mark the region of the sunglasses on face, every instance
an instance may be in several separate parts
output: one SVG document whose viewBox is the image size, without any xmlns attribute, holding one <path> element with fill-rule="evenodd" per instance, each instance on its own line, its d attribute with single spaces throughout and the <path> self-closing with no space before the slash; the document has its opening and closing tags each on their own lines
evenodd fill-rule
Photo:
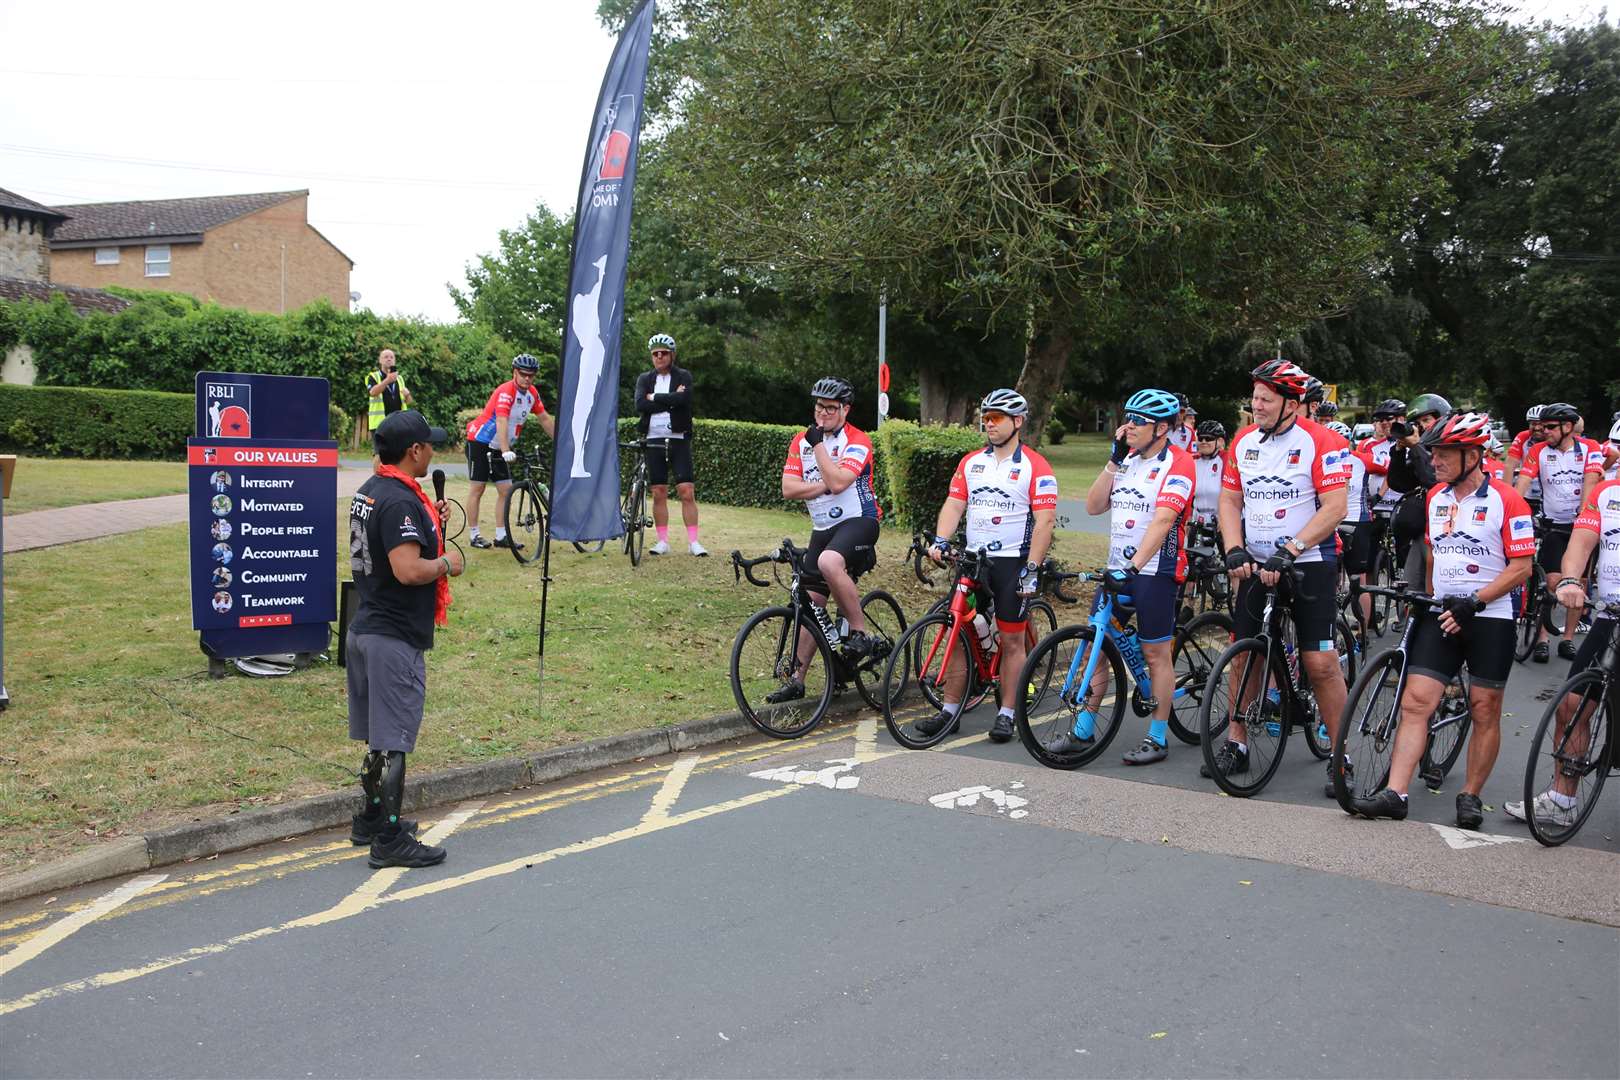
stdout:
<svg viewBox="0 0 1620 1080">
<path fill-rule="evenodd" d="M 981 414 L 981 419 L 984 424 L 997 424 L 1011 419 L 1007 414 L 996 411 L 986 411 Z"/>
<path fill-rule="evenodd" d="M 1126 423 L 1135 426 L 1151 426 L 1156 422 L 1154 419 L 1139 413 L 1127 413 L 1125 417 Z"/>
<path fill-rule="evenodd" d="M 662 356 L 669 356 L 673 355 L 671 351 L 667 350 L 653 350 L 651 355 L 655 357 Z"/>
</svg>

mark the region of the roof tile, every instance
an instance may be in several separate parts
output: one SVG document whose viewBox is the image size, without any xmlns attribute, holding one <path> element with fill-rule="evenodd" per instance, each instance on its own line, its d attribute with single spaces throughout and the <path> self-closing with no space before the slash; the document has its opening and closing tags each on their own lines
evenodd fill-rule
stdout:
<svg viewBox="0 0 1620 1080">
<path fill-rule="evenodd" d="M 54 207 L 54 212 L 68 215 L 69 220 L 58 226 L 52 238 L 53 244 L 101 240 L 139 239 L 149 236 L 174 236 L 201 233 L 241 217 L 307 194 L 305 190 L 224 196 L 85 204 Z"/>
</svg>

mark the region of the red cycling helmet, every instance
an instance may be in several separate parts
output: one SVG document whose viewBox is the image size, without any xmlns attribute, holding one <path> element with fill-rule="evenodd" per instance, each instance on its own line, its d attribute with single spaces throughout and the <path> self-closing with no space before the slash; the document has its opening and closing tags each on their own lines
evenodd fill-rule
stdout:
<svg viewBox="0 0 1620 1080">
<path fill-rule="evenodd" d="M 1312 377 L 1295 364 L 1279 357 L 1264 362 L 1251 372 L 1252 379 L 1269 387 L 1285 398 L 1298 401 L 1303 399 L 1312 381 Z"/>
<path fill-rule="evenodd" d="M 1421 442 L 1425 447 L 1451 446 L 1485 448 L 1491 437 L 1490 421 L 1488 415 L 1472 412 L 1453 413 L 1437 422 L 1422 436 Z"/>
</svg>

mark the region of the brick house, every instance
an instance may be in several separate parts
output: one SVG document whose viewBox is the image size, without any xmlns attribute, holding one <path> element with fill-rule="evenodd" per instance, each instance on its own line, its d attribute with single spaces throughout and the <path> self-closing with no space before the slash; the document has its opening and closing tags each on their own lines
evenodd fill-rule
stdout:
<svg viewBox="0 0 1620 1080">
<path fill-rule="evenodd" d="M 255 194 L 61 206 L 49 209 L 65 217 L 49 237 L 51 280 L 92 289 L 114 285 L 182 292 L 227 306 L 280 314 L 323 298 L 342 311 L 349 308 L 351 260 L 307 221 L 308 190 Z"/>
</svg>

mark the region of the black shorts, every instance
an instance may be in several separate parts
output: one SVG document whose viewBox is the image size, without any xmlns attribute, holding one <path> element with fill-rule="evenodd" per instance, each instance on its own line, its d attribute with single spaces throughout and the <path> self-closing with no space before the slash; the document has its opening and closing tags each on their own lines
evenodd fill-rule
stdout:
<svg viewBox="0 0 1620 1080">
<path fill-rule="evenodd" d="M 1378 539 L 1375 524 L 1371 521 L 1341 524 L 1338 531 L 1343 541 L 1342 560 L 1346 574 L 1359 575 L 1371 570 Z"/>
<path fill-rule="evenodd" d="M 1515 637 L 1513 620 L 1475 616 L 1460 634 L 1448 635 L 1440 627 L 1438 614 L 1432 610 L 1420 616 L 1409 646 L 1408 670 L 1448 685 L 1466 663 L 1471 686 L 1498 690 L 1505 686 L 1513 664 Z"/>
<path fill-rule="evenodd" d="M 1302 652 L 1335 650 L 1333 630 L 1336 617 L 1336 593 L 1339 568 L 1336 559 L 1299 564 L 1295 567 L 1304 574 L 1304 580 L 1294 586 L 1291 613 L 1295 626 L 1296 639 Z M 1235 599 L 1234 624 L 1235 640 L 1259 634 L 1264 607 L 1264 588 L 1256 572 L 1240 584 Z"/>
<path fill-rule="evenodd" d="M 691 436 L 681 438 L 667 439 L 649 439 L 646 451 L 649 483 L 653 485 L 667 485 L 672 472 L 676 484 L 693 483 L 694 478 L 692 462 Z"/>
<path fill-rule="evenodd" d="M 1546 523 L 1538 544 L 1537 562 L 1547 574 L 1555 580 L 1560 572 L 1563 558 L 1572 534 L 1572 525 L 1561 525 L 1553 523 Z"/>
<path fill-rule="evenodd" d="M 1569 673 L 1570 677 L 1595 665 L 1615 632 L 1617 621 L 1612 618 L 1595 618 L 1592 624 L 1592 628 L 1586 635 L 1571 663 Z"/>
<path fill-rule="evenodd" d="M 999 630 L 1004 633 L 1020 633 L 1028 624 L 1027 598 L 1018 593 L 1018 581 L 1026 561 L 1022 558 L 1001 557 L 985 559 L 987 585 L 976 590 L 976 602 L 979 610 L 993 612 Z"/>
<path fill-rule="evenodd" d="M 510 482 L 511 478 L 508 465 L 497 450 L 487 443 L 469 440 L 466 445 L 466 455 L 470 482 Z"/>
<path fill-rule="evenodd" d="M 802 581 L 807 590 L 824 596 L 829 594 L 828 585 L 817 568 L 819 557 L 824 550 L 833 550 L 844 557 L 847 571 L 853 580 L 874 567 L 876 562 L 875 549 L 879 533 L 879 522 L 874 518 L 861 517 L 843 521 L 830 528 L 812 532 L 803 560 Z"/>
</svg>

